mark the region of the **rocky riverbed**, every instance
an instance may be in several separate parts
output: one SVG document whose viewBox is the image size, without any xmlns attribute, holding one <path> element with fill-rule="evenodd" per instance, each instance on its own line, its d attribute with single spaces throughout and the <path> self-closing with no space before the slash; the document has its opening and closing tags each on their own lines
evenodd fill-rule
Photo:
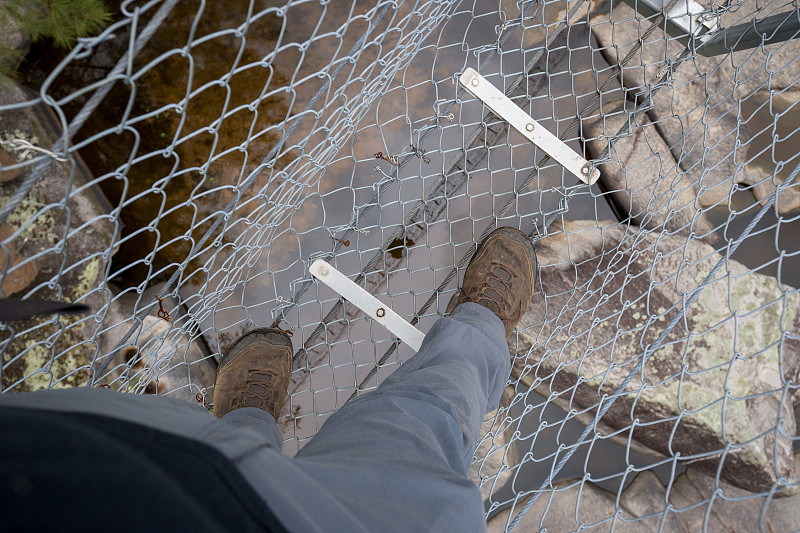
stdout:
<svg viewBox="0 0 800 533">
<path fill-rule="evenodd" d="M 644 113 L 630 123 L 630 131 L 612 144 L 608 140 L 631 121 L 630 114 L 682 46 L 675 41 L 666 45 L 660 29 L 618 74 L 625 96 L 607 100 L 581 124 L 587 155 L 600 161 L 601 181 L 622 221 L 559 219 L 538 244 L 540 289 L 510 345 L 516 354 L 513 381 L 531 387 L 576 419 L 586 424 L 678 312 L 683 316 L 598 425 L 598 432 L 626 448 L 647 449 L 663 462 L 680 456 L 689 467 L 666 488 L 649 469 L 640 473 L 622 493 L 615 519 L 615 495 L 579 479 L 559 479 L 552 494 L 543 494 L 520 525 L 521 531 L 571 531 L 583 524 L 600 525 L 599 529 L 697 531 L 706 523 L 709 531 L 794 531 L 800 518 L 796 513 L 797 466 L 792 444 L 797 438 L 794 411 L 799 399 L 794 388 L 800 369 L 800 295 L 786 280 L 797 280 L 794 267 L 771 260 L 772 248 L 796 251 L 798 243 L 790 239 L 799 207 L 796 185 L 778 190 L 775 215 L 768 214 L 755 231 L 775 233 L 745 241 L 735 256 L 726 258 L 725 242 L 737 237 L 756 210 L 787 176 L 794 165 L 797 89 L 800 40 L 715 58 L 695 57 L 680 67 Z M 598 49 L 611 66 L 619 64 L 638 43 L 645 24 L 628 5 L 605 2 L 587 7 L 576 19 L 587 18 Z M 492 486 L 492 494 L 511 478 L 521 488 L 518 465 L 526 452 L 509 418 L 486 427 L 487 437 L 478 449 L 474 480 Z M 689 308 L 685 302 L 719 260 L 725 260 L 724 267 Z M 504 510 L 490 521 L 490 530 L 503 530 L 510 513 Z M 746 1 L 739 16 L 755 5 Z M 527 500 L 517 501 L 512 517 Z M 543 480 L 529 480 L 531 491 Z M 776 488 L 775 500 L 763 495 Z M 742 22 L 728 15 L 726 24 Z M 480 474 L 495 469 L 497 476 Z"/>
</svg>

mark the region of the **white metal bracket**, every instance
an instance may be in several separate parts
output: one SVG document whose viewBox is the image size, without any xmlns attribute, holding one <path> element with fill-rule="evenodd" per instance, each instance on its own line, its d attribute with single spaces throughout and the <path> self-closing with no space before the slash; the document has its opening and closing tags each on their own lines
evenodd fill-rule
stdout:
<svg viewBox="0 0 800 533">
<path fill-rule="evenodd" d="M 704 7 L 693 0 L 679 0 L 665 16 L 667 33 L 686 44 L 688 36 L 700 37 L 705 30 L 712 32 L 718 28 L 716 20 L 719 15 L 715 15 L 715 9 L 710 12 Z M 631 7 L 646 17 L 651 17 L 655 14 L 662 13 L 671 0 L 624 0 Z"/>
<path fill-rule="evenodd" d="M 518 132 L 549 155 L 556 161 L 584 182 L 590 185 L 596 182 L 600 175 L 599 170 L 595 168 L 584 158 L 570 148 L 556 136 L 542 126 L 512 101 L 501 91 L 494 86 L 472 68 L 467 68 L 459 78 L 459 82 L 473 95 L 480 100 L 493 112 L 508 123 Z"/>
<path fill-rule="evenodd" d="M 316 259 L 309 268 L 310 273 L 341 296 L 346 299 L 374 320 L 386 328 L 403 342 L 417 352 L 421 346 L 425 335 L 400 316 L 390 308 L 322 259 Z"/>
</svg>

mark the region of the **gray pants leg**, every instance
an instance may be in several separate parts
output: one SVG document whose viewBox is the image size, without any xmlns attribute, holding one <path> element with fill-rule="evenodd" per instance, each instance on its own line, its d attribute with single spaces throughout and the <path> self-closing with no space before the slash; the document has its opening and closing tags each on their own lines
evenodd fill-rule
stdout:
<svg viewBox="0 0 800 533">
<path fill-rule="evenodd" d="M 493 313 L 476 304 L 464 304 L 451 315 L 437 322 L 428 334 L 419 352 L 386 379 L 376 390 L 362 396 L 343 407 L 326 422 L 317 434 L 297 455 L 298 466 L 327 486 L 335 488 L 335 495 L 373 531 L 386 530 L 392 522 L 407 531 L 485 531 L 482 501 L 479 490 L 467 477 L 478 437 L 483 415 L 497 407 L 510 371 L 510 359 L 502 323 Z"/>
<path fill-rule="evenodd" d="M 162 397 L 117 394 L 111 391 L 84 389 L 0 395 L 0 405 L 105 414 L 202 441 L 217 448 L 232 461 L 290 531 L 486 531 L 480 492 L 466 477 L 484 413 L 496 408 L 511 368 L 502 323 L 493 313 L 475 304 L 463 304 L 451 316 L 438 321 L 427 335 L 420 351 L 378 387 L 346 405 L 333 415 L 294 459 L 276 453 L 282 444 L 272 417 L 261 410 L 249 408 L 235 410 L 220 420 L 210 416 L 203 408 Z"/>
</svg>

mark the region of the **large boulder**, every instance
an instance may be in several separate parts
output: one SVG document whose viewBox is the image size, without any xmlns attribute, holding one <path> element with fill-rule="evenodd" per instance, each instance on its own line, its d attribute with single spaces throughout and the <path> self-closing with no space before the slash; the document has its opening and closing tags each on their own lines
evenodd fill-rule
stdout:
<svg viewBox="0 0 800 533">
<path fill-rule="evenodd" d="M 709 206 L 724 202 L 735 183 L 760 183 L 773 191 L 781 180 L 774 176 L 776 160 L 768 169 L 752 169 L 759 153 L 754 137 L 761 129 L 741 107 L 753 95 L 759 94 L 774 100 L 797 85 L 800 74 L 800 40 L 795 40 L 713 57 L 704 57 L 698 54 L 685 61 L 655 96 L 650 114 L 689 181 L 699 189 L 701 205 Z M 620 80 L 629 91 L 630 101 L 641 100 L 663 75 L 669 62 L 685 49 L 684 45 L 672 38 L 666 39 L 662 29 L 658 28 L 643 41 L 642 35 L 651 23 L 626 4 L 614 2 L 612 10 L 607 0 L 590 12 L 591 28 L 606 59 L 610 64 L 619 64 L 630 52 L 634 54 L 621 71 Z M 756 0 L 748 0 L 733 10 L 720 10 L 723 15 L 720 24 L 724 27 L 748 22 L 759 7 Z M 800 196 L 778 202 L 783 213 L 800 209 Z M 774 103 L 768 103 L 766 107 L 772 115 L 771 120 L 777 122 L 781 111 Z M 775 133 L 786 138 L 795 131 L 795 126 L 789 124 L 787 129 Z M 772 128 L 766 134 L 772 138 Z M 642 42 L 641 49 L 634 50 Z"/>
<path fill-rule="evenodd" d="M 791 437 L 796 433 L 792 407 L 797 398 L 789 383 L 799 383 L 800 294 L 790 287 L 780 286 L 774 278 L 755 273 L 735 261 L 731 260 L 705 288 L 614 403 L 602 420 L 608 428 L 633 432 L 632 438 L 645 446 L 671 457 L 678 453 L 706 472 L 715 473 L 722 459 L 721 477 L 735 486 L 758 492 L 782 487 L 780 479 L 795 479 Z M 531 385 L 547 398 L 553 391 L 572 401 L 569 407 L 594 413 L 605 395 L 614 393 L 642 356 L 721 257 L 713 248 L 696 240 L 647 231 L 614 222 L 566 221 L 554 224 L 537 249 L 542 296 L 535 297 L 518 328 L 518 355 L 515 364 L 518 375 L 536 373 Z"/>
</svg>

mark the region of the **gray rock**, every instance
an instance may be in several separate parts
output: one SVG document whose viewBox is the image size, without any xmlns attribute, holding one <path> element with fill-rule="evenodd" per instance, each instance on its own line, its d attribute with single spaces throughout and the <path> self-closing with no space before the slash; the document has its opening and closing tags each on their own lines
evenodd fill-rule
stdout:
<svg viewBox="0 0 800 533">
<path fill-rule="evenodd" d="M 637 475 L 629 486 L 624 490 L 620 496 L 620 505 L 633 516 L 637 517 L 641 517 L 662 512 L 666 507 L 666 490 L 652 471 L 646 470 Z"/>
<path fill-rule="evenodd" d="M 0 0 L 0 49 L 6 49 L 17 53 L 10 57 L 4 58 L 8 63 L 6 66 L 11 72 L 16 68 L 19 60 L 23 57 L 29 46 L 30 41 L 26 36 L 21 24 L 17 18 L 11 16 L 8 6 L 11 3 L 7 0 Z M 1 79 L 0 83 L 5 83 Z"/>
<path fill-rule="evenodd" d="M 767 503 L 765 495 L 755 500 L 760 510 L 763 505 L 767 504 L 767 511 L 765 517 L 765 530 L 777 533 L 787 533 L 791 532 L 796 533 L 800 528 L 800 494 L 796 494 L 786 498 L 774 498 Z M 735 487 L 730 487 L 726 484 L 722 484 L 725 495 L 730 494 L 735 497 L 737 496 L 747 496 L 749 495 L 741 491 L 737 491 Z M 795 470 L 800 469 L 800 454 L 795 454 Z M 727 502 L 726 500 L 725 505 L 733 509 L 732 513 L 736 512 L 736 502 Z M 757 518 L 757 515 L 754 514 L 749 517 L 754 523 Z"/>
<path fill-rule="evenodd" d="M 743 110 L 751 136 L 746 150 L 745 163 L 736 179 L 737 183 L 748 186 L 756 200 L 763 205 L 789 177 L 798 162 L 795 158 L 800 135 L 793 134 L 800 119 L 800 112 L 795 104 L 800 100 L 800 89 L 790 88 L 779 94 L 770 95 L 763 90 L 752 93 L 743 104 Z M 780 188 L 776 202 L 779 214 L 796 214 L 800 209 L 800 192 L 796 179 L 790 188 Z M 788 161 L 792 159 L 778 171 L 776 161 Z"/>
<path fill-rule="evenodd" d="M 752 133 L 749 124 L 740 121 L 739 107 L 742 100 L 759 91 L 778 93 L 794 85 L 800 77 L 800 64 L 795 60 L 800 54 L 800 39 L 761 48 L 740 51 L 728 56 L 704 57 L 699 55 L 686 61 L 676 71 L 674 77 L 656 96 L 650 113 L 681 167 L 700 191 L 700 203 L 704 206 L 715 205 L 727 198 L 733 184 L 744 180 L 742 163 L 748 161 L 747 152 Z M 633 49 L 650 23 L 625 4 L 615 2 L 611 11 L 605 3 L 591 12 L 592 30 L 608 62 L 617 64 Z M 666 41 L 662 30 L 656 29 L 624 68 L 620 77 L 631 99 L 642 98 L 664 72 L 667 58 L 674 58 L 685 48 L 675 40 Z M 722 25 L 740 23 L 747 20 L 747 14 L 757 7 L 755 0 L 748 0 L 723 18 Z"/>
<path fill-rule="evenodd" d="M 619 500 L 621 510 L 620 519 L 631 521 L 628 524 L 636 525 L 645 529 L 649 528 L 654 531 L 668 531 L 672 533 L 678 533 L 683 531 L 675 528 L 675 524 L 667 522 L 663 530 L 661 528 L 662 516 L 659 515 L 666 509 L 665 489 L 655 474 L 647 470 L 639 473 L 630 485 L 621 494 Z"/>
<path fill-rule="evenodd" d="M 124 392 L 160 394 L 165 394 L 193 403 L 197 403 L 196 394 L 214 383 L 216 372 L 210 356 L 180 328 L 173 327 L 173 323 L 182 323 L 181 316 L 177 308 L 177 302 L 171 299 L 164 299 L 164 306 L 173 318 L 172 323 L 160 318 L 154 313 L 145 317 L 115 359 L 102 383 Z M 151 295 L 145 293 L 140 300 L 135 294 L 127 293 L 117 297 L 111 302 L 105 322 L 108 326 L 98 334 L 97 338 L 102 355 L 111 354 L 136 322 L 134 316 L 138 306 L 147 305 L 152 299 Z M 148 292 L 156 292 L 159 286 Z M 211 399 L 210 394 L 206 399 L 208 403 Z"/>
<path fill-rule="evenodd" d="M 718 482 L 690 467 L 685 474 L 679 475 L 671 486 L 668 499 L 666 489 L 651 471 L 642 471 L 619 497 L 619 508 L 614 508 L 613 495 L 588 484 L 581 486 L 576 479 L 556 484 L 556 490 L 542 495 L 526 514 L 515 531 L 540 531 L 540 522 L 544 513 L 544 523 L 548 531 L 573 531 L 578 528 L 574 516 L 577 507 L 583 522 L 589 524 L 608 518 L 618 509 L 619 515 L 614 531 L 659 531 L 663 519 L 663 531 L 674 533 L 692 533 L 703 530 L 704 522 L 708 513 L 707 531 L 724 533 L 760 530 L 759 521 L 763 506 L 767 504 L 764 522 L 764 530 L 776 533 L 795 532 L 800 521 L 800 495 L 768 501 L 765 495 L 753 495 L 722 481 Z M 504 510 L 491 518 L 487 526 L 490 532 L 503 531 L 511 510 Z M 520 501 L 513 511 L 514 517 L 529 498 Z M 581 503 L 577 504 L 577 492 L 581 492 Z M 667 513 L 667 500 L 674 508 Z"/>
<path fill-rule="evenodd" d="M 541 494 L 523 517 L 513 531 L 524 533 L 546 531 L 550 533 L 563 533 L 577 531 L 582 524 L 592 531 L 603 532 L 613 532 L 629 533 L 646 533 L 659 531 L 659 522 L 652 517 L 641 519 L 624 512 L 615 519 L 617 508 L 615 502 L 615 495 L 599 488 L 590 483 L 583 483 L 579 478 L 554 483 L 554 489 Z M 499 533 L 505 531 L 506 526 L 520 511 L 530 498 L 529 496 L 519 500 L 513 508 L 507 508 L 493 516 L 487 523 L 488 533 Z"/>
<path fill-rule="evenodd" d="M 762 531 L 777 533 L 796 532 L 800 522 L 800 495 L 770 500 L 763 494 L 756 495 L 704 474 L 690 467 L 671 484 L 668 499 L 666 489 L 651 471 L 641 472 L 621 496 L 620 503 L 627 512 L 640 517 L 652 515 L 660 521 L 664 519 L 664 531 L 679 533 L 691 533 L 702 530 L 711 533 Z M 761 515 L 765 505 L 764 522 L 760 523 Z M 667 512 L 667 499 L 673 509 Z"/>
<path fill-rule="evenodd" d="M 7 247 L 11 247 L 22 260 L 0 274 L 0 282 L 32 262 L 38 270 L 32 280 L 14 296 L 85 303 L 100 317 L 109 299 L 109 291 L 103 286 L 109 251 L 117 226 L 108 213 L 107 205 L 94 188 L 85 186 L 92 178 L 78 160 L 71 163 L 53 162 L 27 196 L 9 216 L 6 223 L 11 232 L 2 242 Z M 59 387 L 82 385 L 88 380 L 98 345 L 91 340 L 103 324 L 91 317 L 62 315 L 55 324 L 50 317 L 32 319 L 15 325 L 16 333 L 4 348 L 3 386 L 12 390 L 33 390 L 55 386 Z M 0 85 L 0 136 L 3 140 L 22 139 L 47 150 L 54 144 L 59 134 L 45 108 L 41 105 L 2 109 L 7 106 L 29 102 L 32 98 L 19 84 L 10 81 Z M 33 169 L 32 155 L 25 156 L 23 151 L 12 150 L 17 161 L 26 164 L 14 178 L 0 183 L 0 205 L 5 205 Z"/>
<path fill-rule="evenodd" d="M 614 531 L 633 532 L 667 531 L 671 533 L 694 533 L 698 531 L 713 533 L 743 532 L 764 530 L 774 533 L 796 532 L 800 519 L 800 495 L 783 498 L 774 498 L 768 501 L 765 495 L 755 495 L 690 468 L 684 474 L 680 474 L 671 485 L 668 498 L 666 488 L 650 470 L 640 472 L 633 481 L 619 496 L 619 506 L 615 505 L 616 495 L 602 490 L 589 483 L 582 484 L 576 479 L 555 483 L 555 490 L 542 494 L 532 506 L 514 530 L 525 533 L 541 531 L 546 528 L 548 532 L 560 532 L 575 531 L 579 525 L 575 518 L 577 513 L 580 522 L 589 525 L 605 520 L 609 522 L 596 527 L 600 531 L 610 531 L 611 516 L 617 513 Z M 487 523 L 489 533 L 505 531 L 506 524 L 516 516 L 528 500 L 530 496 L 520 499 L 513 509 L 506 509 L 493 516 Z M 763 506 L 767 505 L 762 530 L 760 519 Z M 667 512 L 667 500 L 673 508 Z M 708 514 L 707 529 L 703 529 Z"/>
<path fill-rule="evenodd" d="M 627 435 L 615 434 L 614 430 L 601 419 L 596 425 L 597 430 L 604 435 L 608 435 L 607 440 L 631 451 L 649 456 L 652 462 L 661 462 L 666 456 L 638 443 L 637 441 L 628 439 Z M 511 374 L 512 380 L 530 389 L 535 389 L 539 392 L 550 394 L 545 385 L 532 374 L 521 372 L 521 364 L 512 368 Z M 572 407 L 569 397 L 553 396 L 548 398 L 548 402 L 562 411 L 565 417 L 571 411 Z M 594 421 L 594 414 L 588 411 L 572 413 L 570 417 L 576 422 L 584 427 L 588 425 Z M 519 464 L 516 453 L 509 455 L 509 465 L 514 466 Z"/>
<path fill-rule="evenodd" d="M 785 178 L 784 176 L 765 173 L 757 168 L 747 168 L 747 165 L 740 175 L 737 183 L 748 186 L 754 197 L 761 205 L 765 204 L 783 182 Z M 776 204 L 778 212 L 783 215 L 792 216 L 796 215 L 800 209 L 800 191 L 796 182 L 792 182 L 791 188 L 782 188 L 779 192 Z"/>
<path fill-rule="evenodd" d="M 727 262 L 730 280 L 722 273 L 707 287 L 625 390 L 631 393 L 618 398 L 603 420 L 614 430 L 629 427 L 636 420 L 633 439 L 663 455 L 711 454 L 693 464 L 706 472 L 716 472 L 720 453 L 731 442 L 722 470 L 722 478 L 736 486 L 755 492 L 769 490 L 778 477 L 795 478 L 791 438 L 796 432 L 791 393 L 784 384 L 800 377 L 800 347 L 795 339 L 800 337 L 800 294 L 767 276 L 751 272 L 733 260 Z M 554 390 L 572 399 L 572 408 L 593 412 L 603 395 L 613 393 L 636 363 L 645 346 L 653 342 L 679 310 L 684 298 L 700 283 L 720 257 L 708 244 L 678 236 L 664 236 L 611 222 L 568 221 L 554 225 L 537 250 L 541 287 L 547 303 L 535 298 L 519 326 L 518 354 L 531 353 L 515 362 L 519 371 L 535 372 L 537 385 L 547 397 Z M 781 432 L 773 432 L 779 414 L 783 417 Z"/>
<path fill-rule="evenodd" d="M 599 166 L 602 181 L 606 190 L 613 194 L 615 202 L 623 212 L 629 214 L 638 226 L 652 230 L 664 228 L 671 232 L 694 233 L 698 235 L 712 235 L 714 226 L 698 208 L 694 186 L 680 168 L 671 153 L 668 146 L 646 113 L 640 114 L 636 123 L 632 125 L 631 134 L 621 138 L 611 147 L 609 141 L 629 120 L 633 105 L 623 99 L 606 103 L 592 116 L 583 122 L 583 136 L 592 159 L 599 159 L 604 151 L 608 150 L 607 162 Z"/>
</svg>

